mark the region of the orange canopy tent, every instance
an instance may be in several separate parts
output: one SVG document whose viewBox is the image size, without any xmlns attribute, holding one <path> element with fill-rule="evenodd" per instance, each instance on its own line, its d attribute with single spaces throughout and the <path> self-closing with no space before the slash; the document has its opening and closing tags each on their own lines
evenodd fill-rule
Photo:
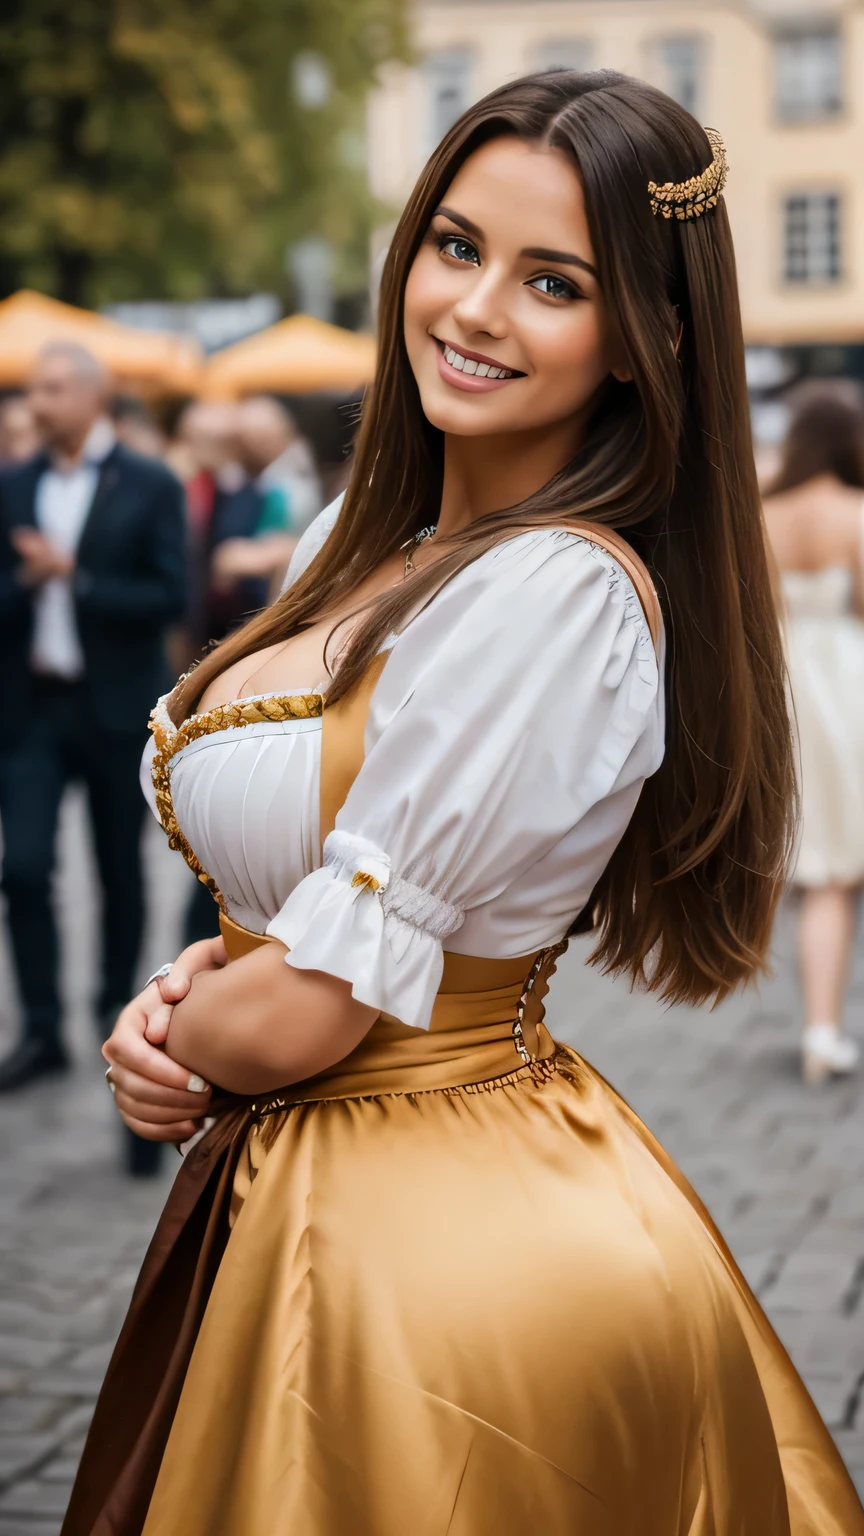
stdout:
<svg viewBox="0 0 864 1536">
<path fill-rule="evenodd" d="M 342 329 L 307 315 L 295 315 L 224 349 L 210 358 L 205 365 L 201 394 L 211 398 L 234 399 L 244 394 L 261 392 L 303 394 L 323 390 L 340 390 L 348 393 L 373 379 L 377 346 L 372 336 Z"/>
<path fill-rule="evenodd" d="M 145 395 L 197 393 L 201 379 L 202 359 L 198 343 L 192 338 L 140 330 L 86 310 L 74 307 L 32 291 L 22 290 L 0 303 L 0 389 L 23 385 L 41 348 L 54 341 L 73 341 L 87 347 L 110 372 L 116 387 Z"/>
</svg>

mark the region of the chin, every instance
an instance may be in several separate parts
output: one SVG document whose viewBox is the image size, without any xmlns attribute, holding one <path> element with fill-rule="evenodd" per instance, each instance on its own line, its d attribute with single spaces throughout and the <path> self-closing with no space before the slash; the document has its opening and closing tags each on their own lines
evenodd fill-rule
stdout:
<svg viewBox="0 0 864 1536">
<path fill-rule="evenodd" d="M 450 397 L 450 391 L 444 399 L 439 388 L 420 392 L 421 404 L 425 416 L 432 426 L 446 434 L 462 437 L 495 435 L 524 429 L 524 420 L 517 424 L 512 418 L 512 413 L 489 408 L 492 396 L 462 396 L 456 399 Z"/>
</svg>

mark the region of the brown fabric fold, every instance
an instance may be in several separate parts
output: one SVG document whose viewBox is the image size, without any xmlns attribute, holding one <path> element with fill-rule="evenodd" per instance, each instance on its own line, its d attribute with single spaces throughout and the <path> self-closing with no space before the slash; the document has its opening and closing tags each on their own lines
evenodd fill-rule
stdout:
<svg viewBox="0 0 864 1536">
<path fill-rule="evenodd" d="M 227 1107 L 210 1134 L 189 1153 L 178 1173 L 147 1254 L 96 1407 L 61 1536 L 133 1536 L 142 1529 L 200 1325 L 229 1234 L 228 1214 L 236 1167 L 251 1122 L 247 1105 Z"/>
</svg>

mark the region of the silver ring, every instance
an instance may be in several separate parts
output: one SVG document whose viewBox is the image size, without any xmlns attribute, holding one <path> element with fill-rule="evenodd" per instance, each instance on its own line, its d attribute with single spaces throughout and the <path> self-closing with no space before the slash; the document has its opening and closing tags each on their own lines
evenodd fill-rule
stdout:
<svg viewBox="0 0 864 1536">
<path fill-rule="evenodd" d="M 173 961 L 165 964 L 155 971 L 148 978 L 144 985 L 145 988 L 155 981 L 167 977 L 170 973 L 173 967 Z"/>
<path fill-rule="evenodd" d="M 105 1076 L 107 1085 L 113 1096 L 116 1095 L 116 1085 L 111 1077 L 112 1067 L 110 1066 L 106 1069 Z"/>
</svg>

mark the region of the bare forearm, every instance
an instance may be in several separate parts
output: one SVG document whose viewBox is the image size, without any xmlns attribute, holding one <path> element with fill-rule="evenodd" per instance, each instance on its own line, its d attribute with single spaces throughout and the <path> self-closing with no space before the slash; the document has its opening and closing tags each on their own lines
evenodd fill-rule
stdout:
<svg viewBox="0 0 864 1536">
<path fill-rule="evenodd" d="M 349 984 L 317 972 L 300 971 L 285 963 L 285 950 L 279 945 L 269 945 L 217 971 L 196 975 L 187 997 L 174 1008 L 166 1048 L 171 1057 L 212 1084 L 240 1094 L 260 1094 L 309 1077 L 349 1054 L 368 1031 L 376 1015 L 374 1010 L 353 1000 Z"/>
</svg>

